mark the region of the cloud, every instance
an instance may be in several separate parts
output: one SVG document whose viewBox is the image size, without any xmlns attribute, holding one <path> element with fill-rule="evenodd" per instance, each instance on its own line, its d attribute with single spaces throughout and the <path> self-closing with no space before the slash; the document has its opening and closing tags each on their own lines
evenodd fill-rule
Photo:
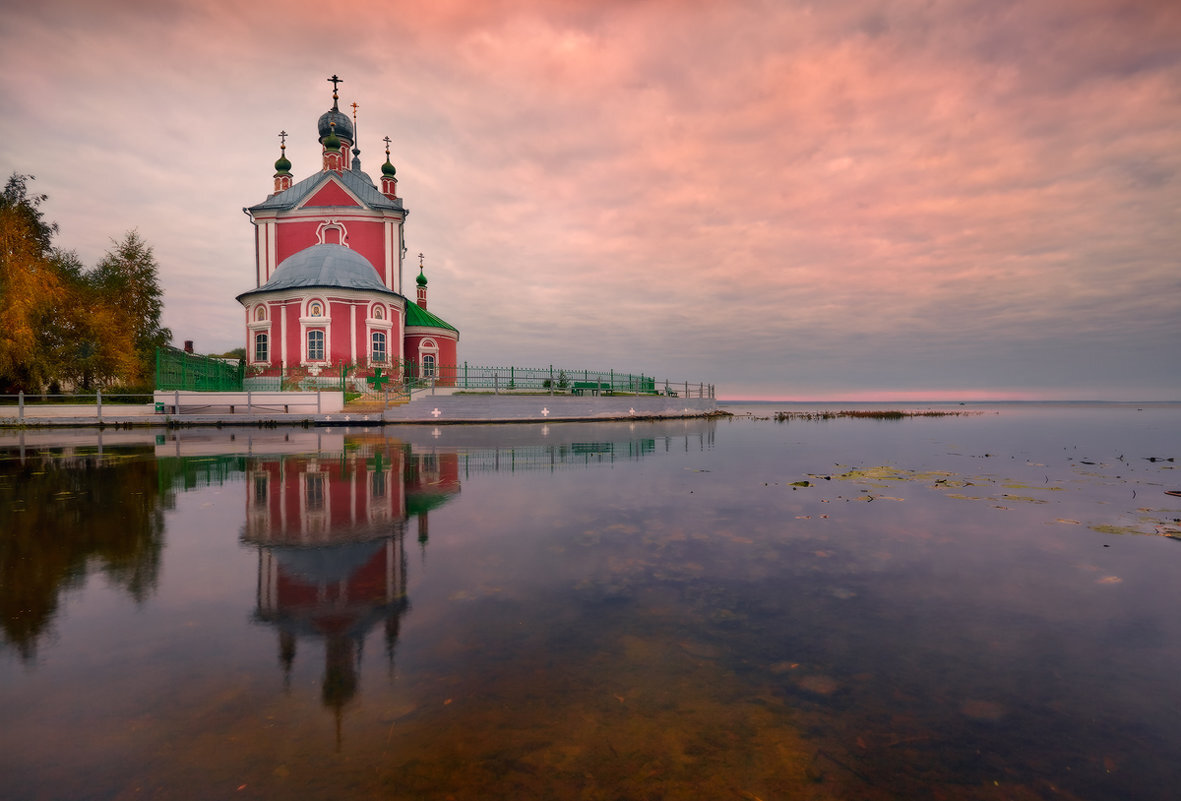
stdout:
<svg viewBox="0 0 1181 801">
<path fill-rule="evenodd" d="M 328 73 L 343 75 L 342 100 L 357 103 L 363 163 L 371 173 L 385 157 L 381 137 L 388 135 L 408 207 L 407 245 L 426 254 L 433 308 L 462 328 L 461 356 L 483 362 L 556 363 L 687 374 L 742 390 L 792 393 L 895 389 L 1053 392 L 1084 388 L 1177 397 L 1181 231 L 1181 13 L 1169 2 L 982 3 L 857 2 L 816 6 L 771 2 L 505 2 L 355 5 L 326 27 L 322 4 L 102 4 L 41 4 L 12 9 L 0 45 L 11 63 L 39 63 L 38 70 L 5 70 L 0 83 L 14 110 L 0 124 L 0 166 L 37 174 L 65 243 L 93 262 L 113 237 L 134 226 L 155 246 L 164 270 L 169 326 L 211 350 L 239 345 L 241 313 L 231 298 L 251 282 L 252 239 L 239 209 L 266 197 L 281 128 L 298 176 L 319 166 L 312 126 L 329 101 Z"/>
</svg>

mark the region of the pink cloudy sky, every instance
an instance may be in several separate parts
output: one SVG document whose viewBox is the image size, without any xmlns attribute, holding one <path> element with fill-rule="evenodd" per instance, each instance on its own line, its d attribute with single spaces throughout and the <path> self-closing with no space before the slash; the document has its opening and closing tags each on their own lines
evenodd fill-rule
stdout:
<svg viewBox="0 0 1181 801">
<path fill-rule="evenodd" d="M 207 353 L 245 344 L 237 293 L 252 287 L 253 239 L 243 208 L 267 197 L 282 128 L 297 179 L 319 168 L 315 120 L 331 103 L 330 74 L 342 76 L 341 104 L 357 102 L 363 165 L 375 176 L 387 134 L 407 207 L 407 247 L 425 253 L 432 309 L 461 328 L 460 357 L 475 363 L 614 368 L 717 384 L 721 397 L 831 399 L 1099 398 L 1181 399 L 1181 5 L 1173 0 L 895 0 L 804 3 L 736 0 L 397 2 L 3 2 L 0 30 L 0 169 L 34 174 L 65 245 L 92 265 L 116 237 L 135 227 L 155 248 L 166 293 L 166 325 Z"/>
</svg>

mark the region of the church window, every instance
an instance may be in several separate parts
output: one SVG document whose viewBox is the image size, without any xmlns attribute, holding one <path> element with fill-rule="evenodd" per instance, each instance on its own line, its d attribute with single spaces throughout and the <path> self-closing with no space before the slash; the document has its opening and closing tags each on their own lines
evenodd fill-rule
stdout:
<svg viewBox="0 0 1181 801">
<path fill-rule="evenodd" d="M 422 355 L 422 371 L 423 377 L 433 377 L 435 374 L 436 360 L 433 354 Z"/>
<path fill-rule="evenodd" d="M 268 333 L 255 333 L 254 342 L 254 362 L 269 362 L 268 341 Z"/>
<path fill-rule="evenodd" d="M 373 332 L 371 336 L 371 361 L 379 363 L 384 363 L 387 359 L 386 334 L 383 332 Z"/>
<path fill-rule="evenodd" d="M 311 330 L 307 332 L 307 361 L 325 361 L 325 332 L 322 330 Z"/>
<path fill-rule="evenodd" d="M 254 506 L 265 507 L 268 501 L 268 476 L 264 473 L 254 475 Z"/>
<path fill-rule="evenodd" d="M 307 510 L 312 511 L 319 511 L 324 509 L 325 501 L 325 478 L 323 473 L 306 473 L 305 496 Z"/>
</svg>

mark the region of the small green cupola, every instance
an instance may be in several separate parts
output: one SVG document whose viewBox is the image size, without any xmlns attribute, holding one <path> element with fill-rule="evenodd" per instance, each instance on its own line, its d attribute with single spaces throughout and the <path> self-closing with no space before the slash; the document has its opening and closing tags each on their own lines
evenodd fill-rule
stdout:
<svg viewBox="0 0 1181 801">
<path fill-rule="evenodd" d="M 381 167 L 381 192 L 390 198 L 396 198 L 396 170 L 390 159 L 390 139 L 387 135 L 384 139 L 386 146 L 386 161 Z"/>
<path fill-rule="evenodd" d="M 321 138 L 321 143 L 326 151 L 335 151 L 339 152 L 341 148 L 341 139 L 337 136 L 335 131 L 336 123 L 331 121 L 329 133 Z"/>
<path fill-rule="evenodd" d="M 292 185 L 293 177 L 291 171 L 291 162 L 286 158 L 285 151 L 285 140 L 287 133 L 283 131 L 279 134 L 281 141 L 281 155 L 274 165 L 275 169 L 274 178 L 275 182 L 274 189 L 275 193 L 288 189 Z"/>
<path fill-rule="evenodd" d="M 285 141 L 281 146 L 281 154 L 279 158 L 275 163 L 276 177 L 282 175 L 291 176 L 291 163 L 285 154 Z M 285 137 L 285 131 L 280 135 Z"/>
<path fill-rule="evenodd" d="M 340 173 L 345 168 L 345 153 L 342 147 L 342 143 L 335 131 L 336 124 L 332 121 L 328 133 L 320 139 L 323 149 L 323 171 L 334 171 Z"/>
<path fill-rule="evenodd" d="M 417 293 L 416 305 L 425 311 L 427 308 L 427 279 L 423 271 L 423 264 L 424 254 L 419 253 L 420 265 L 420 274 L 416 277 Z"/>
</svg>

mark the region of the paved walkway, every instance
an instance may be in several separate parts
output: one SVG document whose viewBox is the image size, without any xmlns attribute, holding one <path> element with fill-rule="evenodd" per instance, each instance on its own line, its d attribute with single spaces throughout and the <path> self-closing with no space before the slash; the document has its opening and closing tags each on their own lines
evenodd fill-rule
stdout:
<svg viewBox="0 0 1181 801">
<path fill-rule="evenodd" d="M 388 409 L 384 414 L 384 419 L 391 422 L 432 422 L 436 423 L 592 420 L 640 418 L 666 418 L 703 416 L 717 410 L 716 400 L 708 399 L 687 399 L 653 396 L 487 395 L 443 395 L 421 397 L 405 405 Z"/>
<path fill-rule="evenodd" d="M 688 399 L 653 396 L 441 395 L 420 396 L 410 403 L 382 411 L 342 412 L 329 414 L 283 413 L 241 414 L 157 414 L 127 407 L 121 415 L 117 406 L 104 406 L 102 419 L 92 409 L 87 415 L 73 408 L 57 416 L 29 416 L 20 421 L 12 407 L 0 407 L 0 427 L 90 427 L 98 425 L 121 427 L 211 426 L 322 425 L 348 425 L 355 426 L 416 423 L 440 425 L 466 423 L 549 422 L 630 419 L 667 419 L 705 416 L 717 411 L 717 402 L 711 399 Z"/>
</svg>

